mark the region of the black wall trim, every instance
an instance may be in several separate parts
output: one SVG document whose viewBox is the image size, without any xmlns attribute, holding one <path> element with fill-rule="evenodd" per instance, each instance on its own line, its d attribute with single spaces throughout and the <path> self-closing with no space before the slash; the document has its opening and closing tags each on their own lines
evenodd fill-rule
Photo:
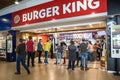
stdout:
<svg viewBox="0 0 120 80">
<path fill-rule="evenodd" d="M 108 9 L 108 15 L 111 15 L 120 14 L 120 0 L 107 0 L 108 5 L 107 3 Z"/>
</svg>

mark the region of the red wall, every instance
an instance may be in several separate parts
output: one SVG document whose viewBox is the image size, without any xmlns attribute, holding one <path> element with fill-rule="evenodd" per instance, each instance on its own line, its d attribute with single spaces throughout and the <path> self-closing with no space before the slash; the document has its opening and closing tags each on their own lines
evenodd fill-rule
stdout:
<svg viewBox="0 0 120 80">
<path fill-rule="evenodd" d="M 44 47 L 44 45 L 48 39 L 50 37 L 47 35 L 39 34 L 38 37 L 42 37 L 42 44 Z"/>
</svg>

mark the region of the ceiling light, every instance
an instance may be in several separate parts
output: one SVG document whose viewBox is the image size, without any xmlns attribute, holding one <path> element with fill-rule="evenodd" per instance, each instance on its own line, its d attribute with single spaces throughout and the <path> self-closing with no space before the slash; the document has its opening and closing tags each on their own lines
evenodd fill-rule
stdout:
<svg viewBox="0 0 120 80">
<path fill-rule="evenodd" d="M 9 22 L 9 20 L 5 18 L 2 18 L 2 21 L 5 22 Z"/>
<path fill-rule="evenodd" d="M 18 5 L 19 4 L 18 0 L 16 0 L 15 3 L 16 4 Z"/>
<path fill-rule="evenodd" d="M 74 27 L 74 29 L 77 29 L 77 27 Z"/>
<path fill-rule="evenodd" d="M 92 24 L 89 24 L 90 27 Z"/>
</svg>

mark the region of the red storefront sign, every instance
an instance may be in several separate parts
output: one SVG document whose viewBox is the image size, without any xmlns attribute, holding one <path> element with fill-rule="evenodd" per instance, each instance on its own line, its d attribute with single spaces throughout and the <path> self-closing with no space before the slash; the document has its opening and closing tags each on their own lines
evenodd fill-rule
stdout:
<svg viewBox="0 0 120 80">
<path fill-rule="evenodd" d="M 107 12 L 107 0 L 56 0 L 54 1 L 53 1 L 42 4 L 28 8 L 12 13 L 12 26 L 14 27 L 28 24 L 39 23 L 47 21 L 56 20 L 66 18 L 81 16 L 88 15 L 92 14 L 94 12 L 96 14 L 100 13 L 104 13 Z"/>
</svg>

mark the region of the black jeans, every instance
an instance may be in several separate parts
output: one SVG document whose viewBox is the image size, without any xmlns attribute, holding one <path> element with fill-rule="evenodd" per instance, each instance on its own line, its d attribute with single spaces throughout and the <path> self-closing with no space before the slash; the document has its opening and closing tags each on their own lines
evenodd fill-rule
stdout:
<svg viewBox="0 0 120 80">
<path fill-rule="evenodd" d="M 79 59 L 79 54 L 80 53 L 76 52 L 76 60 L 77 60 L 76 64 L 78 67 Z"/>
<path fill-rule="evenodd" d="M 41 61 L 41 57 L 42 51 L 38 51 L 38 63 L 42 62 Z"/>
<path fill-rule="evenodd" d="M 73 71 L 74 69 L 75 61 L 73 61 L 69 60 L 68 65 L 68 69 L 72 68 Z"/>
<path fill-rule="evenodd" d="M 28 52 L 28 56 L 27 65 L 29 68 L 30 59 L 31 57 L 31 61 L 33 68 L 34 66 L 34 57 L 35 53 L 33 52 Z"/>
<path fill-rule="evenodd" d="M 100 49 L 97 49 L 97 60 L 100 61 L 100 59 L 102 55 L 101 56 L 102 53 Z"/>
<path fill-rule="evenodd" d="M 49 51 L 51 52 L 51 59 L 53 59 L 54 58 L 53 51 Z"/>
</svg>

